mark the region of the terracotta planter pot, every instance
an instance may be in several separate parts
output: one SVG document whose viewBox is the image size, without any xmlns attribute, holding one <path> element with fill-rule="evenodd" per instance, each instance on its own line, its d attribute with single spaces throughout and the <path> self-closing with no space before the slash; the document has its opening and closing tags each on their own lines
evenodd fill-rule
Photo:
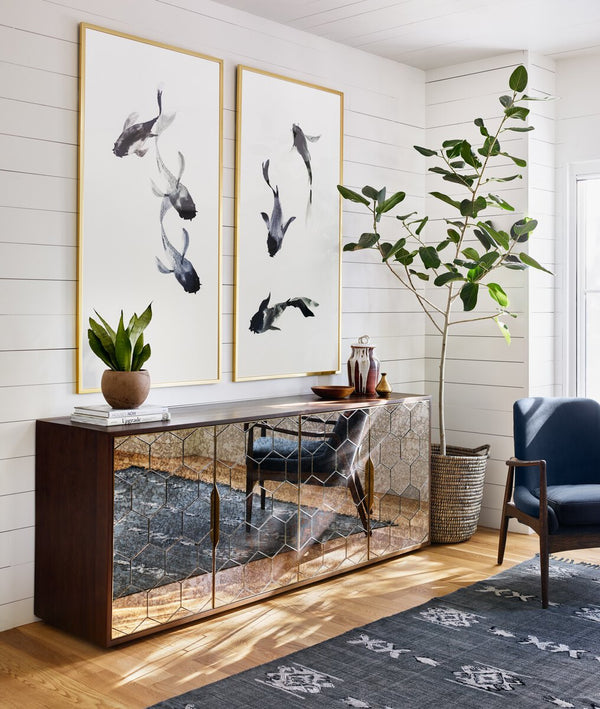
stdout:
<svg viewBox="0 0 600 709">
<path fill-rule="evenodd" d="M 446 455 L 440 455 L 438 445 L 432 445 L 431 458 L 431 541 L 438 543 L 455 543 L 468 540 L 476 530 L 480 514 L 488 455 L 490 445 L 485 445 L 475 449 L 470 449 L 448 446 Z"/>
<path fill-rule="evenodd" d="M 114 408 L 121 409 L 131 409 L 136 408 L 143 404 L 149 394 L 150 386 L 150 376 L 148 370 L 130 371 L 121 371 L 105 370 L 102 376 L 101 383 L 102 394 L 109 405 Z"/>
</svg>

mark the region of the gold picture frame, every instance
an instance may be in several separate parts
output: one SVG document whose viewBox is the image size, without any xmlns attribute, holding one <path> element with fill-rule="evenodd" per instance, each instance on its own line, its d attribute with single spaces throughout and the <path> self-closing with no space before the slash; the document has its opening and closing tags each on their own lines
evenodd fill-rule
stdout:
<svg viewBox="0 0 600 709">
<path fill-rule="evenodd" d="M 98 391 L 103 364 L 92 354 L 87 341 L 87 320 L 96 311 L 110 322 L 117 322 L 121 310 L 127 318 L 134 312 L 141 313 L 151 301 L 154 316 L 146 334 L 153 351 L 148 364 L 153 386 L 204 384 L 221 380 L 221 284 L 223 63 L 221 59 L 84 23 L 80 24 L 80 71 L 77 318 L 77 393 Z"/>
<path fill-rule="evenodd" d="M 342 183 L 343 145 L 343 92 L 244 66 L 239 66 L 237 80 L 234 350 L 233 381 L 243 381 L 337 373 L 341 367 L 340 339 L 341 327 L 341 208 L 337 185 Z"/>
</svg>

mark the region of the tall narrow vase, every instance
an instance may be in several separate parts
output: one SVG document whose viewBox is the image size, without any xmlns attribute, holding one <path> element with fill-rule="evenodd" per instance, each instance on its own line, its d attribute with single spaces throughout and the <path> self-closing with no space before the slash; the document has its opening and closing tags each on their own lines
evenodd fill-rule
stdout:
<svg viewBox="0 0 600 709">
<path fill-rule="evenodd" d="M 367 396 L 376 396 L 376 387 L 379 380 L 380 368 L 379 360 L 373 354 L 374 346 L 369 344 L 369 337 L 365 335 L 358 338 L 358 343 L 351 344 L 352 352 L 347 364 L 348 372 L 349 384 L 354 387 L 356 394 Z"/>
</svg>

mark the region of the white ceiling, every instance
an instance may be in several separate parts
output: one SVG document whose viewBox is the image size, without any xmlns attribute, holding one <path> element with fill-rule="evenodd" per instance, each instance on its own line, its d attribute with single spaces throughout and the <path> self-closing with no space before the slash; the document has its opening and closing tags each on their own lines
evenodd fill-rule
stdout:
<svg viewBox="0 0 600 709">
<path fill-rule="evenodd" d="M 222 4 L 422 69 L 430 69 L 484 58 L 517 50 L 531 50 L 558 59 L 581 53 L 600 53 L 600 0 L 217 0 Z"/>
</svg>

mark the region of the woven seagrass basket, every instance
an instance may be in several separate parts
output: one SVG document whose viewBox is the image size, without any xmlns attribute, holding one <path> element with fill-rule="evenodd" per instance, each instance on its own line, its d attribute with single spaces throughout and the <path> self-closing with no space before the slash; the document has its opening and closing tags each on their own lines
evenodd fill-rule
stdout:
<svg viewBox="0 0 600 709">
<path fill-rule="evenodd" d="M 490 445 L 485 445 L 475 449 L 447 446 L 447 455 L 440 455 L 439 446 L 434 444 L 431 451 L 431 499 L 430 503 L 431 527 L 431 541 L 438 543 L 454 543 L 468 540 L 476 530 L 481 508 L 486 467 Z"/>
</svg>

